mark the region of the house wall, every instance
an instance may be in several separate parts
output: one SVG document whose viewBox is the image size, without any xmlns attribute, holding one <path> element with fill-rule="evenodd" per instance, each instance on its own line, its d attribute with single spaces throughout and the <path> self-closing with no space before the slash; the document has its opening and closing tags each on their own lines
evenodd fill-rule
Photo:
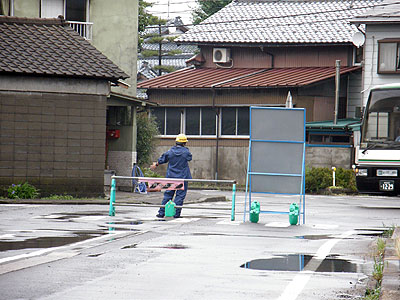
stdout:
<svg viewBox="0 0 400 300">
<path fill-rule="evenodd" d="M 334 93 L 334 81 L 330 80 L 325 83 L 305 88 L 298 88 L 290 89 L 295 107 L 306 108 L 306 122 L 316 121 L 333 120 L 334 103 L 335 99 Z M 289 89 L 257 89 L 235 90 L 227 89 L 225 90 L 217 90 L 214 101 L 215 106 L 240 106 L 244 105 L 249 106 L 254 105 L 281 106 L 285 104 Z M 187 90 L 183 91 L 167 90 L 153 90 L 151 94 L 151 99 L 163 106 L 212 106 L 213 102 L 212 93 L 210 90 Z M 347 94 L 347 81 L 343 80 L 342 83 L 341 96 Z M 341 113 L 345 118 L 345 110 Z M 346 97 L 342 97 L 343 102 Z"/>
<path fill-rule="evenodd" d="M 361 109 L 363 105 L 362 102 L 362 93 L 361 95 L 362 87 L 362 72 L 360 71 L 361 72 L 358 72 L 350 73 L 349 76 L 347 91 L 348 89 L 347 113 L 347 118 L 360 118 Z"/>
<path fill-rule="evenodd" d="M 130 96 L 136 96 L 137 51 L 138 35 L 137 31 L 138 25 L 138 0 L 122 0 L 110 2 L 109 0 L 89 0 L 89 22 L 93 23 L 93 30 L 91 43 L 114 63 L 120 67 L 130 77 L 123 81 L 130 85 L 128 89 L 120 87 L 112 87 L 112 92 Z M 108 161 L 109 169 L 116 170 L 118 175 L 130 175 L 132 169 L 132 165 L 136 162 L 136 110 L 133 106 L 134 114 L 134 121 L 132 126 L 121 128 L 121 137 L 119 142 L 112 141 L 109 150 Z M 41 0 L 14 0 L 14 15 L 20 17 L 40 17 Z"/>
<path fill-rule="evenodd" d="M 0 78 L 0 157 L 0 186 L 5 188 L 13 183 L 28 182 L 39 188 L 42 195 L 61 194 L 77 195 L 83 197 L 102 196 L 104 192 L 104 163 L 105 141 L 106 96 L 109 92 L 109 83 L 104 80 L 64 79 L 21 76 L 2 76 Z"/>
<path fill-rule="evenodd" d="M 366 24 L 366 39 L 364 47 L 364 57 L 363 80 L 363 106 L 365 106 L 368 99 L 369 92 L 371 87 L 378 85 L 392 83 L 400 81 L 400 74 L 377 74 L 378 54 L 378 40 L 386 38 L 400 38 L 400 25 L 388 24 L 377 25 L 375 24 Z"/>
<path fill-rule="evenodd" d="M 93 38 L 91 43 L 124 71 L 130 77 L 124 80 L 131 86 L 127 89 L 120 87 L 112 87 L 112 91 L 122 94 L 132 96 L 136 96 L 137 53 L 138 35 L 137 29 L 138 27 L 138 0 L 122 0 L 110 2 L 109 0 L 90 0 L 90 22 L 94 22 L 93 29 Z"/>
<path fill-rule="evenodd" d="M 246 181 L 248 154 L 248 139 L 235 140 L 231 139 L 220 139 L 219 143 L 218 158 L 218 179 L 226 179 L 237 180 L 238 183 L 244 185 Z M 193 160 L 189 164 L 193 178 L 202 179 L 215 179 L 216 143 L 215 139 L 190 139 L 187 145 L 193 156 Z M 331 168 L 332 166 L 346 168 L 351 168 L 351 148 L 331 147 L 306 147 L 306 155 L 305 162 L 307 166 L 322 167 L 326 167 Z M 159 140 L 153 156 L 153 161 L 156 161 L 159 156 L 170 148 L 174 143 L 173 139 L 164 138 Z M 160 165 L 156 172 L 165 177 L 166 169 L 166 165 Z"/>
<path fill-rule="evenodd" d="M 233 68 L 268 68 L 273 67 L 277 68 L 290 67 L 334 67 L 336 60 L 341 60 L 341 66 L 348 66 L 352 64 L 352 46 L 338 46 L 330 45 L 329 47 L 313 46 L 301 46 L 291 47 L 287 46 L 273 47 L 225 47 L 231 49 L 231 57 L 233 61 Z M 213 46 L 202 46 L 201 51 L 206 61 L 204 67 L 214 68 L 218 66 L 213 61 Z"/>
</svg>

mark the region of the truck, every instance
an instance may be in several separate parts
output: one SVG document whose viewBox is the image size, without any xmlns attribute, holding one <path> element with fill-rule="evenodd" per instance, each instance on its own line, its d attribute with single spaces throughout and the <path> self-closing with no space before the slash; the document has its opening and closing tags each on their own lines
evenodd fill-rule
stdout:
<svg viewBox="0 0 400 300">
<path fill-rule="evenodd" d="M 361 135 L 359 144 L 355 148 L 355 162 L 356 182 L 357 188 L 360 193 L 376 194 L 400 194 L 400 89 L 400 82 L 398 83 L 381 85 L 371 88 L 366 106 L 363 115 L 361 123 Z"/>
</svg>

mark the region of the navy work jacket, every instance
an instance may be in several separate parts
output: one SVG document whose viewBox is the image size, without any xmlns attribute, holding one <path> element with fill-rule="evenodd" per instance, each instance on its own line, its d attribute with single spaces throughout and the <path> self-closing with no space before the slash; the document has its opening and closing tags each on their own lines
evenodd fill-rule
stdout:
<svg viewBox="0 0 400 300">
<path fill-rule="evenodd" d="M 160 156 L 158 160 L 158 164 L 163 164 L 168 162 L 168 166 L 166 176 L 168 178 L 177 178 L 190 179 L 192 178 L 189 167 L 188 162 L 192 160 L 192 155 L 189 150 L 189 149 L 183 146 L 176 145 Z"/>
</svg>

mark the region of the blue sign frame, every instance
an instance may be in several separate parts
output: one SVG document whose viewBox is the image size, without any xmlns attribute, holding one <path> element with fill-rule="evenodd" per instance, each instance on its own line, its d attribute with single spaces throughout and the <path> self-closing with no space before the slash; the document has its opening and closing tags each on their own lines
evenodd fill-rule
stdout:
<svg viewBox="0 0 400 300">
<path fill-rule="evenodd" d="M 273 194 L 292 195 L 299 196 L 299 220 L 300 224 L 302 215 L 302 223 L 305 224 L 305 160 L 306 138 L 306 113 L 304 108 L 290 108 L 250 107 L 250 134 L 245 197 L 244 214 L 243 221 L 246 222 L 246 214 L 251 212 L 251 199 L 252 193 Z M 295 155 L 291 157 L 291 162 L 280 160 L 272 162 L 275 169 L 282 165 L 282 170 L 286 169 L 285 172 L 266 172 L 260 171 L 260 164 L 252 165 L 252 162 L 257 161 L 261 158 L 254 157 L 255 147 L 270 147 L 279 149 L 280 146 L 284 153 L 291 146 L 293 150 Z M 270 139 L 267 132 L 266 139 L 260 138 L 260 133 L 257 137 L 253 134 L 252 125 L 261 120 L 263 126 L 267 129 L 269 125 L 275 128 L 279 127 L 283 131 L 287 130 L 286 138 L 278 138 L 274 137 Z M 273 182 L 277 180 L 291 181 L 292 190 L 288 192 L 272 190 L 268 190 L 268 183 L 266 190 L 261 190 L 255 187 L 254 183 L 256 178 L 259 186 L 261 182 L 265 181 L 267 177 Z M 273 112 L 274 116 L 288 114 L 304 114 L 300 118 L 286 122 L 284 118 L 278 118 L 279 121 L 282 120 L 281 124 L 274 122 L 274 124 L 268 124 L 268 118 L 264 118 L 260 120 L 253 119 L 259 110 L 268 110 L 269 115 Z M 280 211 L 260 210 L 260 213 L 279 214 L 289 214 L 289 205 L 287 211 Z M 287 172 L 292 167 L 287 164 L 292 163 L 295 156 L 295 168 L 299 172 Z M 295 133 L 291 138 L 291 131 L 297 131 L 297 137 Z M 247 210 L 247 198 L 249 201 Z"/>
</svg>

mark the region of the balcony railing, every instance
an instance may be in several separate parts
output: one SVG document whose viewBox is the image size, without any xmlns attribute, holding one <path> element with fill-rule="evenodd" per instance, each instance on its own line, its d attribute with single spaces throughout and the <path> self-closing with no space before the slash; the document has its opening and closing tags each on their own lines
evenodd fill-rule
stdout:
<svg viewBox="0 0 400 300">
<path fill-rule="evenodd" d="M 93 23 L 89 22 L 88 22 L 68 21 L 67 22 L 70 26 L 71 27 L 83 37 L 87 40 L 91 40 L 92 38 L 92 31 Z"/>
</svg>

